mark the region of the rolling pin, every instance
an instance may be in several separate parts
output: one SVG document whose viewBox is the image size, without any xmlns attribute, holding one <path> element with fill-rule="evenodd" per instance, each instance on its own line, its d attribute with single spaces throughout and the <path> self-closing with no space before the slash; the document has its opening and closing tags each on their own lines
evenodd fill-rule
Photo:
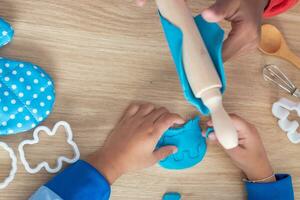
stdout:
<svg viewBox="0 0 300 200">
<path fill-rule="evenodd" d="M 203 103 L 207 106 L 210 111 L 216 136 L 222 146 L 226 149 L 232 149 L 238 145 L 238 137 L 237 132 L 227 112 L 224 110 L 222 100 L 222 95 L 220 91 L 222 84 L 216 70 L 211 58 L 207 50 L 203 40 L 195 22 L 192 14 L 190 10 L 187 6 L 184 0 L 156 0 L 156 3 L 162 16 L 179 28 L 183 34 L 183 59 L 184 69 L 191 88 L 195 96 L 202 99 Z"/>
</svg>

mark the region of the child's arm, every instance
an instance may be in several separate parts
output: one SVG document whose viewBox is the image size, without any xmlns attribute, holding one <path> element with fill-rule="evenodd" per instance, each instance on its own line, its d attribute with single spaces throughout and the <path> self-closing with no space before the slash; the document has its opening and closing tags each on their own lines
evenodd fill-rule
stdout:
<svg viewBox="0 0 300 200">
<path fill-rule="evenodd" d="M 37 191 L 30 199 L 35 200 L 45 199 L 52 200 L 59 200 L 63 199 L 68 200 L 91 200 L 95 199 L 100 200 L 105 200 L 109 199 L 110 193 L 110 186 L 118 177 L 127 172 L 152 166 L 160 160 L 175 152 L 177 148 L 173 146 L 166 146 L 155 151 L 156 144 L 164 132 L 169 128 L 175 124 L 183 124 L 184 120 L 179 115 L 171 113 L 164 108 L 156 108 L 151 104 L 133 104 L 127 110 L 107 139 L 103 147 L 89 156 L 85 161 L 81 160 L 72 165 L 56 176 Z"/>
<path fill-rule="evenodd" d="M 231 115 L 231 117 L 239 135 L 239 146 L 233 149 L 229 150 L 224 150 L 229 156 L 232 160 L 235 165 L 243 171 L 248 181 L 245 181 L 245 185 L 248 193 L 248 200 L 265 200 L 269 199 L 284 200 L 290 200 L 294 199 L 294 195 L 293 190 L 291 176 L 284 174 L 280 174 L 274 175 L 273 170 L 269 161 L 265 150 L 257 129 L 251 124 L 239 117 L 235 115 Z M 217 142 L 215 135 L 213 133 L 209 135 L 209 140 L 216 144 Z M 212 126 L 212 124 L 209 120 L 208 126 Z M 206 133 L 201 133 L 204 135 Z"/>
</svg>

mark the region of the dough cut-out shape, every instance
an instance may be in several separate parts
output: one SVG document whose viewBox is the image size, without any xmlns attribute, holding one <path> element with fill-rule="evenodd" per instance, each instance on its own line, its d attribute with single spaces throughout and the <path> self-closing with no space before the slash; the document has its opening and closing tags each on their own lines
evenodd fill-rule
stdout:
<svg viewBox="0 0 300 200">
<path fill-rule="evenodd" d="M 289 100 L 285 98 L 283 98 L 273 104 L 272 108 L 272 112 L 275 117 L 279 119 L 278 124 L 281 129 L 288 134 L 287 135 L 287 136 L 290 141 L 295 144 L 300 143 L 300 133 L 297 132 L 298 127 L 299 129 L 299 124 L 296 120 L 290 121 L 288 118 L 290 114 L 291 111 L 296 111 L 298 116 L 300 117 L 300 102 L 297 103 Z"/>
<path fill-rule="evenodd" d="M 165 194 L 164 195 L 162 200 L 180 200 L 181 198 L 181 197 L 180 193 L 174 192 L 170 192 Z"/>
<path fill-rule="evenodd" d="M 55 99 L 55 90 L 53 82 L 50 76 L 42 69 L 36 65 L 28 62 L 18 61 L 0 57 L 0 131 L 0 135 L 9 135 L 27 131 L 35 127 L 44 120 L 46 119 L 52 110 Z M 0 47 L 10 42 L 13 36 L 13 30 L 9 24 L 2 19 L 0 19 Z"/>
<path fill-rule="evenodd" d="M 26 170 L 28 172 L 32 174 L 37 173 L 44 167 L 46 171 L 50 173 L 55 173 L 59 172 L 62 168 L 63 162 L 70 164 L 74 163 L 79 160 L 80 156 L 80 153 L 76 143 L 73 140 L 73 134 L 70 126 L 67 122 L 63 121 L 59 121 L 61 122 L 56 123 L 53 129 L 51 131 L 48 127 L 42 126 L 37 127 L 34 131 L 33 136 L 33 140 L 25 140 L 21 142 L 18 148 L 20 156 L 20 159 Z M 70 159 L 64 156 L 60 156 L 57 160 L 57 165 L 55 168 L 51 168 L 48 163 L 44 161 L 38 164 L 35 168 L 31 168 L 25 157 L 24 146 L 27 145 L 31 145 L 39 143 L 39 133 L 42 131 L 46 133 L 47 133 L 47 135 L 51 136 L 55 135 L 59 127 L 62 127 L 60 126 L 64 127 L 67 135 L 67 143 L 71 145 L 72 148 L 74 153 L 74 157 Z"/>
<path fill-rule="evenodd" d="M 0 47 L 1 47 L 9 43 L 12 39 L 14 35 L 14 31 L 11 25 L 4 20 L 5 19 L 0 18 Z"/>
<path fill-rule="evenodd" d="M 184 95 L 188 102 L 194 106 L 204 115 L 208 115 L 209 111 L 202 101 L 202 100 L 195 97 L 191 89 L 184 70 L 182 52 L 182 46 L 183 36 L 181 30 L 177 27 L 171 23 L 165 18 L 160 14 L 161 22 L 162 26 L 170 49 L 176 68 L 178 75 L 183 91 Z M 200 14 L 199 16 L 195 17 L 195 21 L 214 64 L 221 80 L 222 84 L 221 92 L 224 93 L 226 86 L 226 80 L 224 68 L 222 58 L 222 49 L 224 34 L 224 32 L 217 23 L 209 23 L 204 20 Z"/>
<path fill-rule="evenodd" d="M 17 171 L 17 158 L 12 148 L 9 147 L 6 143 L 2 142 L 0 142 L 0 147 L 4 149 L 4 150 L 8 152 L 9 156 L 11 159 L 11 169 L 7 178 L 5 178 L 3 182 L 0 182 L 0 189 L 4 189 L 5 188 L 12 182 L 15 177 L 15 175 Z"/>
<path fill-rule="evenodd" d="M 157 144 L 157 149 L 163 146 L 174 145 L 179 149 L 176 153 L 169 156 L 165 159 L 160 161 L 159 164 L 163 167 L 167 169 L 173 170 L 177 170 L 189 168 L 195 165 L 200 162 L 203 158 L 206 152 L 206 148 L 207 148 L 205 139 L 201 133 L 201 129 L 199 123 L 200 118 L 196 117 L 185 124 L 181 127 L 177 128 L 171 128 L 165 132 Z"/>
</svg>

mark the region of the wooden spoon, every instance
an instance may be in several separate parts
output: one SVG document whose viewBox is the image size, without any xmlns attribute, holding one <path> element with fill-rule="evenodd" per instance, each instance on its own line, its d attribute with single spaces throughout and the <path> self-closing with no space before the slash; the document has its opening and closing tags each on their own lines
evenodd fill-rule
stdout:
<svg viewBox="0 0 300 200">
<path fill-rule="evenodd" d="M 286 42 L 283 36 L 279 30 L 274 26 L 269 24 L 265 24 L 263 25 L 262 26 L 261 35 L 261 39 L 260 43 L 259 48 L 263 53 L 270 55 L 276 56 L 284 59 L 294 64 L 294 65 L 300 69 L 300 58 L 293 53 L 288 47 Z"/>
</svg>

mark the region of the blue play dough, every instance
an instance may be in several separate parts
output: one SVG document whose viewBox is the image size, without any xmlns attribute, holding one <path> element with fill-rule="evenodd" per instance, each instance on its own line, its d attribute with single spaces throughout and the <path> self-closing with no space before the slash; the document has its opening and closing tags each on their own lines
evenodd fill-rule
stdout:
<svg viewBox="0 0 300 200">
<path fill-rule="evenodd" d="M 30 63 L 26 62 L 12 60 L 0 57 L 0 136 L 20 133 L 31 129 L 35 127 L 44 120 L 46 119 L 52 110 L 55 99 L 55 93 L 53 81 L 47 73 L 39 67 Z M 0 47 L 6 44 L 12 39 L 13 31 L 10 25 L 2 20 L 0 22 L 1 32 L 6 31 L 8 34 L 4 37 L 0 37 Z"/>
<path fill-rule="evenodd" d="M 165 159 L 159 162 L 161 166 L 167 169 L 178 170 L 192 167 L 198 163 L 202 160 L 206 152 L 206 145 L 205 138 L 202 137 L 201 130 L 199 124 L 200 117 L 196 117 L 196 118 L 187 122 L 183 127 L 177 128 L 171 128 L 166 132 L 164 134 L 159 141 L 157 145 L 157 149 L 163 146 L 171 145 L 175 145 L 178 149 L 177 153 L 169 156 Z"/>
<path fill-rule="evenodd" d="M 14 34 L 14 31 L 10 24 L 5 21 L 1 18 L 0 19 L 0 47 L 5 45 L 9 43 L 12 39 Z"/>
<path fill-rule="evenodd" d="M 160 15 L 161 21 L 162 26 L 173 58 L 180 81 L 183 91 L 184 95 L 188 102 L 194 106 L 204 115 L 208 115 L 209 111 L 207 107 L 203 104 L 202 100 L 195 97 L 191 89 L 189 84 L 184 70 L 182 54 L 182 39 L 183 39 L 181 30 L 166 19 Z M 226 80 L 225 75 L 222 58 L 222 44 L 224 36 L 224 31 L 220 28 L 218 24 L 214 23 L 208 23 L 200 16 L 195 17 L 195 21 L 201 34 L 205 44 L 212 59 L 221 80 L 223 86 L 221 89 L 222 94 L 225 90 L 226 84 Z"/>
<path fill-rule="evenodd" d="M 171 144 L 178 147 L 178 152 L 175 154 L 168 157 L 159 163 L 163 167 L 167 169 L 185 169 L 194 166 L 202 160 L 206 152 L 206 144 L 205 140 L 201 135 L 201 130 L 198 123 L 199 119 L 193 119 L 184 126 L 177 129 L 170 129 L 164 133 L 158 145 L 160 147 Z M 204 115 L 209 115 L 209 109 L 203 104 L 202 100 L 195 97 L 191 89 L 186 76 L 183 64 L 182 55 L 182 39 L 183 39 L 181 30 L 166 19 L 160 15 L 162 25 L 176 68 L 183 91 L 184 95 L 188 102 L 194 106 Z M 226 81 L 222 58 L 222 44 L 224 36 L 224 31 L 215 23 L 208 23 L 200 16 L 195 17 L 195 21 L 218 73 L 223 86 L 220 91 L 224 93 L 226 86 Z M 213 129 L 208 129 L 206 134 L 207 136 Z"/>
<path fill-rule="evenodd" d="M 210 127 L 208 128 L 207 128 L 205 136 L 206 136 L 207 139 L 209 135 L 209 134 L 215 131 L 214 130 L 214 129 Z"/>
<path fill-rule="evenodd" d="M 162 200 L 180 200 L 181 199 L 181 195 L 179 193 L 175 192 L 172 192 L 168 193 L 164 194 L 164 195 Z"/>
</svg>

